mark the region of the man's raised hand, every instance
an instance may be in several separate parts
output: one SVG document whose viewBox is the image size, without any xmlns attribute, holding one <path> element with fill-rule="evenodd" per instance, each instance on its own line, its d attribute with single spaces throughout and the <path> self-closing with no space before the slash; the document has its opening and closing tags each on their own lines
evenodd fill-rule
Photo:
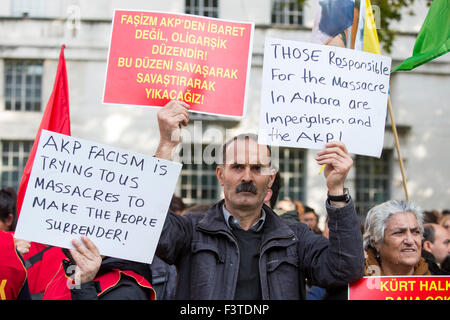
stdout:
<svg viewBox="0 0 450 320">
<path fill-rule="evenodd" d="M 174 150 L 181 140 L 181 125 L 186 126 L 189 120 L 188 110 L 190 106 L 184 102 L 180 101 L 171 101 L 159 110 L 157 114 L 160 136 L 160 140 L 155 156 L 163 159 L 172 160 Z"/>
<path fill-rule="evenodd" d="M 353 164 L 353 161 L 344 143 L 340 142 L 330 142 L 326 144 L 325 148 L 317 153 L 316 161 L 320 165 L 325 165 L 324 173 L 328 189 L 329 195 L 342 195 L 344 191 L 344 184 L 348 173 Z"/>
</svg>

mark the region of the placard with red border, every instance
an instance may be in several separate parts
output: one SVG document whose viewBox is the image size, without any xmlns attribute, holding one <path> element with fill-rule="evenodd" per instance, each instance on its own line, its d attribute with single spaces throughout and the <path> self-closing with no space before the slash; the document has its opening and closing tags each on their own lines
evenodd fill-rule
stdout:
<svg viewBox="0 0 450 320">
<path fill-rule="evenodd" d="M 450 276 L 381 276 L 377 277 L 365 277 L 354 283 L 349 285 L 348 296 L 349 300 L 450 300 Z"/>
<path fill-rule="evenodd" d="M 245 117 L 247 92 L 251 63 L 254 23 L 238 22 L 192 15 L 157 12 L 121 10 L 115 9 L 114 14 L 104 90 L 103 103 L 161 107 L 171 100 L 183 100 L 191 106 L 190 111 L 233 117 Z"/>
</svg>

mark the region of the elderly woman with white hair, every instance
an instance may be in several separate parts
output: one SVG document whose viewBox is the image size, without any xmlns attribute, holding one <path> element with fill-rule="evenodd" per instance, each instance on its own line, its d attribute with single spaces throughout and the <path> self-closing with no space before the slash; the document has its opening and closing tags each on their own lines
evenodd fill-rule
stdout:
<svg viewBox="0 0 450 320">
<path fill-rule="evenodd" d="M 427 264 L 421 256 L 421 249 L 423 230 L 423 215 L 421 209 L 416 205 L 409 201 L 403 201 L 391 200 L 374 207 L 368 212 L 365 222 L 365 232 L 363 236 L 364 248 L 367 253 L 365 272 L 365 276 L 394 275 L 430 275 Z"/>
<path fill-rule="evenodd" d="M 391 200 L 374 207 L 367 213 L 363 237 L 363 245 L 367 255 L 364 272 L 364 276 L 386 276 L 409 275 L 430 275 L 428 265 L 421 256 L 422 235 L 424 230 L 423 223 L 423 214 L 419 207 L 413 203 L 408 201 L 403 201 Z M 349 297 L 347 287 L 338 287 L 336 288 L 328 288 L 323 299 L 330 300 L 345 300 Z"/>
</svg>

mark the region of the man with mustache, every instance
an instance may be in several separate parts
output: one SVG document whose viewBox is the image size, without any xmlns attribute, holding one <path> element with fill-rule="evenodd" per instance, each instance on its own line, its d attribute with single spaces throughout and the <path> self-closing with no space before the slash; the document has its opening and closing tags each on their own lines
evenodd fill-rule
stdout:
<svg viewBox="0 0 450 320">
<path fill-rule="evenodd" d="M 353 162 L 343 143 L 331 142 L 316 155 L 317 164 L 325 165 L 324 173 L 328 190 L 326 205 L 329 218 L 330 240 L 314 233 L 303 223 L 288 225 L 263 203 L 269 199 L 276 172 L 271 166 L 271 151 L 269 147 L 257 144 L 257 136 L 249 134 L 235 137 L 223 145 L 223 163 L 217 166 L 216 173 L 218 180 L 224 191 L 224 198 L 203 214 L 186 214 L 182 216 L 169 212 L 157 248 L 156 255 L 168 263 L 176 265 L 179 272 L 175 299 L 223 299 L 250 300 L 273 299 L 305 299 L 305 277 L 313 284 L 323 287 L 343 285 L 357 280 L 363 275 L 364 259 L 359 222 L 351 199 L 344 189 L 344 182 Z M 180 127 L 188 123 L 188 104 L 178 101 L 172 101 L 158 111 L 158 121 L 160 133 L 160 141 L 155 157 L 172 160 L 174 150 L 181 140 Z"/>
</svg>

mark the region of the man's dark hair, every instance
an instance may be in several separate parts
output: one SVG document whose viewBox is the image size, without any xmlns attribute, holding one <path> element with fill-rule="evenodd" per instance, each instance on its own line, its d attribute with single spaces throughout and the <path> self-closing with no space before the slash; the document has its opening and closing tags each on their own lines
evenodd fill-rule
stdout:
<svg viewBox="0 0 450 320">
<path fill-rule="evenodd" d="M 180 212 L 184 210 L 185 209 L 185 205 L 182 199 L 182 198 L 179 197 L 175 195 L 173 195 L 169 208 L 170 211 L 175 212 Z"/>
<path fill-rule="evenodd" d="M 424 225 L 424 229 L 422 245 L 425 241 L 429 241 L 432 243 L 434 243 L 435 239 L 435 230 L 432 224 L 429 223 Z"/>
<path fill-rule="evenodd" d="M 430 211 L 424 211 L 424 218 L 423 223 L 433 223 L 437 224 L 438 222 L 438 218 L 435 213 L 436 212 Z"/>
<path fill-rule="evenodd" d="M 225 165 L 226 163 L 226 150 L 230 144 L 236 141 L 245 140 L 252 140 L 256 142 L 258 142 L 258 137 L 256 134 L 250 133 L 243 133 L 245 134 L 240 134 L 229 140 L 222 146 L 222 164 Z M 269 152 L 269 157 L 270 157 L 272 153 L 269 145 L 266 145 L 267 148 Z"/>
<path fill-rule="evenodd" d="M 312 213 L 316 214 L 314 209 L 310 207 L 305 205 L 304 208 L 304 213 L 314 212 Z"/>
<path fill-rule="evenodd" d="M 313 213 L 316 218 L 316 221 L 319 222 L 319 217 L 317 213 L 316 213 L 314 209 L 308 206 L 304 206 L 304 212 L 303 214 Z"/>
<path fill-rule="evenodd" d="M 272 193 L 272 195 L 269 201 L 270 205 L 272 209 L 275 208 L 276 203 L 278 199 L 279 191 L 280 193 L 281 181 L 281 177 L 279 172 L 277 170 L 274 181 L 271 187 Z"/>
<path fill-rule="evenodd" d="M 14 189 L 10 187 L 6 187 L 0 190 L 0 220 L 4 222 L 8 219 L 9 214 L 13 214 L 13 220 L 9 231 L 15 231 L 17 220 L 16 203 L 17 199 L 17 195 Z"/>
</svg>

